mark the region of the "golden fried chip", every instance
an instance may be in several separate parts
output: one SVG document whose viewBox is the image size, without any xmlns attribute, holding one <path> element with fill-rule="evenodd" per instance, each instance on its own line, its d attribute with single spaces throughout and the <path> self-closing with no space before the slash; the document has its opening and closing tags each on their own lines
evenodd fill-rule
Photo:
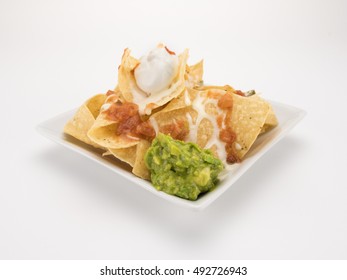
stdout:
<svg viewBox="0 0 347 280">
<path fill-rule="evenodd" d="M 278 121 L 276 116 L 271 105 L 268 102 L 270 109 L 264 124 L 261 130 L 260 134 L 264 133 L 270 130 L 278 125 Z M 256 94 L 249 97 L 257 100 L 261 100 L 266 101 L 257 94 Z"/>
<path fill-rule="evenodd" d="M 125 135 L 116 135 L 117 126 L 116 122 L 108 119 L 101 113 L 96 120 L 91 128 L 88 132 L 88 137 L 93 141 L 101 146 L 105 147 L 108 149 L 117 149 L 130 147 L 136 145 L 139 141 L 137 138 L 131 139 Z"/>
<path fill-rule="evenodd" d="M 136 159 L 137 144 L 136 146 L 132 146 L 127 148 L 115 149 L 109 149 L 109 153 L 111 154 L 118 159 L 129 164 L 129 165 L 133 167 L 135 163 Z"/>
<path fill-rule="evenodd" d="M 237 156 L 242 159 L 249 150 L 259 134 L 261 130 L 269 112 L 270 108 L 269 104 L 263 100 L 258 100 L 240 96 L 234 93 L 233 98 L 233 102 L 234 104 L 232 109 L 231 124 L 232 129 L 236 133 L 236 137 L 235 148 Z"/>
<path fill-rule="evenodd" d="M 278 125 L 278 121 L 276 116 L 270 104 L 270 110 L 268 115 L 262 128 L 261 133 L 264 133 L 270 130 Z"/>
<path fill-rule="evenodd" d="M 202 60 L 197 63 L 193 65 L 189 66 L 187 64 L 186 69 L 185 79 L 186 81 L 186 86 L 188 86 L 191 88 L 195 87 L 196 86 L 201 86 L 203 82 L 203 60 Z"/>
<path fill-rule="evenodd" d="M 104 147 L 108 149 L 118 149 L 127 148 L 135 145 L 139 142 L 139 138 L 131 138 L 124 134 L 120 135 L 116 134 L 117 128 L 119 124 L 117 121 L 108 118 L 108 112 L 111 106 L 119 100 L 119 92 L 115 92 L 108 96 L 103 106 L 103 108 L 90 129 L 89 130 L 87 135 L 91 140 L 99 145 Z"/>
<path fill-rule="evenodd" d="M 145 163 L 145 154 L 151 145 L 152 144 L 148 141 L 146 140 L 142 140 L 138 143 L 136 153 L 136 157 L 132 172 L 137 176 L 144 179 L 150 179 L 150 172 L 147 167 Z"/>
<path fill-rule="evenodd" d="M 99 115 L 100 109 L 102 105 L 106 99 L 106 94 L 98 94 L 91 98 L 86 101 L 77 111 L 72 119 L 67 122 L 64 128 L 64 132 L 85 143 L 93 146 L 97 148 L 104 148 L 90 139 L 87 135 L 88 132 L 94 123 L 97 116 Z"/>
</svg>

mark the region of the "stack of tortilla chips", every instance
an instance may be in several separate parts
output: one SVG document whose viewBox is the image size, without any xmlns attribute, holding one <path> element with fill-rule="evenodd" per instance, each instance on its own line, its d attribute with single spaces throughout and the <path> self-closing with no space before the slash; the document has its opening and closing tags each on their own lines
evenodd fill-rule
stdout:
<svg viewBox="0 0 347 280">
<path fill-rule="evenodd" d="M 187 65 L 188 52 L 187 50 L 179 56 L 179 70 L 171 86 L 167 89 L 163 98 L 154 103 L 136 104 L 144 110 L 140 111 L 141 118 L 149 121 L 153 127 L 156 133 L 165 133 L 168 126 L 173 125 L 179 122 L 184 123 L 187 132 L 183 141 L 195 142 L 201 147 L 210 149 L 226 163 L 224 147 L 220 145 L 218 125 L 219 129 L 227 124 L 236 135 L 234 152 L 239 161 L 243 158 L 259 135 L 266 132 L 277 125 L 277 120 L 270 104 L 256 94 L 249 95 L 241 94 L 230 86 L 209 86 L 203 85 L 203 61 L 191 66 Z M 107 111 L 114 102 L 137 102 L 134 86 L 136 82 L 134 78 L 134 69 L 139 64 L 139 60 L 130 56 L 130 51 L 126 49 L 123 56 L 118 75 L 118 85 L 114 91 L 110 91 L 106 94 L 97 94 L 86 101 L 77 111 L 74 116 L 64 127 L 64 132 L 85 143 L 104 150 L 103 155 L 110 155 L 130 165 L 134 174 L 139 177 L 150 180 L 150 174 L 144 162 L 144 155 L 151 144 L 150 140 L 122 135 L 116 133 L 118 122 L 107 117 Z M 232 104 L 229 110 L 221 110 L 218 106 L 218 99 L 225 94 L 232 94 Z M 223 119 L 223 125 L 218 119 Z"/>
</svg>

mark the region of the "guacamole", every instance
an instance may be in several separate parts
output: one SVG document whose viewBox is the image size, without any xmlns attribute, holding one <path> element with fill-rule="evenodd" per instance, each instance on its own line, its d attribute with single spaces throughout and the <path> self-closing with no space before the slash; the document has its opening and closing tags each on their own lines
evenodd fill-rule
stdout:
<svg viewBox="0 0 347 280">
<path fill-rule="evenodd" d="M 159 133 L 157 137 L 153 141 L 145 156 L 145 162 L 151 173 L 151 180 L 155 188 L 161 191 L 187 199 L 192 200 L 196 200 L 199 194 L 211 190 L 216 184 L 218 180 L 217 176 L 222 171 L 224 167 L 222 162 L 212 154 L 211 150 L 204 150 L 200 148 L 195 144 L 176 140 L 167 135 Z"/>
</svg>

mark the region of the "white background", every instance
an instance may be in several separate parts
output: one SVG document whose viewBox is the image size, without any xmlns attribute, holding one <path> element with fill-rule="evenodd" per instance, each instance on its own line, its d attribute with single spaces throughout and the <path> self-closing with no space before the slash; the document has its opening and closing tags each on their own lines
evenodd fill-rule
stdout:
<svg viewBox="0 0 347 280">
<path fill-rule="evenodd" d="M 347 66 L 347 1 L 339 1 L 93 1 L 0 1 L 0 74 L 1 106 L 0 259 L 205 259 L 347 259 L 347 139 L 346 134 L 347 92 L 346 88 Z M 137 57 L 159 43 L 163 42 L 177 52 L 190 47 L 190 64 L 205 58 L 205 80 L 210 83 L 230 84 L 236 88 L 247 90 L 255 88 L 267 98 L 299 107 L 307 111 L 308 115 L 293 131 L 262 158 L 227 192 L 202 212 L 196 212 L 170 204 L 115 175 L 110 171 L 45 139 L 35 131 L 35 126 L 42 121 L 80 105 L 86 99 L 95 94 L 114 88 L 117 81 L 117 70 L 124 47 L 129 47 Z"/>
</svg>

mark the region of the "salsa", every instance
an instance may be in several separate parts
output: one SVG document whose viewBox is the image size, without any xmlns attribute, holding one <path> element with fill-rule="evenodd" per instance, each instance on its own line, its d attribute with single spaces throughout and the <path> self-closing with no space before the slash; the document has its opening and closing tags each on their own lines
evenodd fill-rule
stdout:
<svg viewBox="0 0 347 280">
<path fill-rule="evenodd" d="M 177 140 L 184 140 L 188 134 L 189 132 L 189 127 L 188 123 L 182 120 L 174 120 L 172 123 L 165 125 L 161 128 L 161 132 L 165 134 L 169 135 L 173 138 Z"/>
<path fill-rule="evenodd" d="M 240 161 L 236 154 L 234 146 L 234 143 L 236 139 L 236 134 L 232 129 L 228 121 L 226 125 L 226 126 L 220 130 L 219 135 L 220 140 L 226 143 L 225 148 L 227 155 L 226 161 L 230 164 L 235 164 L 233 163 L 241 162 Z M 227 117 L 231 118 L 231 110 L 233 106 L 233 95 L 227 93 L 225 94 L 219 98 L 218 103 L 218 107 L 219 107 L 224 110 L 227 109 L 229 110 L 228 115 Z M 239 94 L 239 91 L 236 91 L 236 94 Z"/>
<path fill-rule="evenodd" d="M 113 103 L 107 111 L 107 115 L 108 119 L 115 121 L 118 123 L 115 133 L 118 135 L 126 135 L 132 137 L 142 138 L 150 141 L 154 139 L 156 135 L 155 131 L 148 120 L 144 121 L 140 118 L 138 107 L 135 103 L 127 102 L 122 103 L 118 101 L 118 102 Z"/>
</svg>

